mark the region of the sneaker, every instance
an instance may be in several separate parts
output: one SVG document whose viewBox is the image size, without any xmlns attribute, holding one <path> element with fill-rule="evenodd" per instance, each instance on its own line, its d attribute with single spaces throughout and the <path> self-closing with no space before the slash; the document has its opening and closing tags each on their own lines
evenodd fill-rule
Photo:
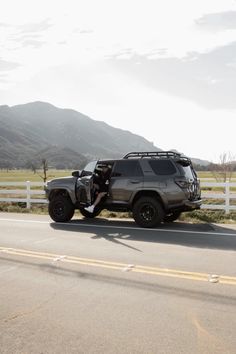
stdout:
<svg viewBox="0 0 236 354">
<path fill-rule="evenodd" d="M 93 205 L 89 206 L 83 209 L 91 213 L 93 213 L 94 209 L 94 206 Z"/>
</svg>

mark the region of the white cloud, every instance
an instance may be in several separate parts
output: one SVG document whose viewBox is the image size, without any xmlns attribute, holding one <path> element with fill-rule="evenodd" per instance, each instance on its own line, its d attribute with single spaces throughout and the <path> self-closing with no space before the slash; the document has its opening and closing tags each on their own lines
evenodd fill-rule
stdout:
<svg viewBox="0 0 236 354">
<path fill-rule="evenodd" d="M 110 55 L 118 54 L 126 60 L 133 53 L 149 55 L 150 59 L 154 60 L 159 57 L 185 57 L 188 52 L 203 53 L 232 42 L 235 38 L 235 31 L 213 32 L 204 32 L 196 26 L 196 20 L 207 14 L 236 10 L 236 2 L 229 0 L 197 0 L 164 0 L 85 0 L 42 0 L 38 2 L 30 0 L 9 0 L 1 6 L 0 23 L 1 61 L 16 63 L 20 65 L 7 73 L 7 77 L 0 79 L 0 104 L 15 104 L 37 100 L 48 101 L 62 107 L 74 108 L 97 119 L 106 121 L 115 126 L 131 130 L 148 138 L 161 148 L 175 148 L 193 156 L 212 159 L 223 151 L 231 151 L 235 154 L 235 148 L 233 143 L 234 113 L 227 111 L 210 111 L 187 101 L 147 87 L 134 77 L 120 73 L 108 64 L 107 59 Z M 138 59 L 136 65 L 140 67 Z"/>
</svg>

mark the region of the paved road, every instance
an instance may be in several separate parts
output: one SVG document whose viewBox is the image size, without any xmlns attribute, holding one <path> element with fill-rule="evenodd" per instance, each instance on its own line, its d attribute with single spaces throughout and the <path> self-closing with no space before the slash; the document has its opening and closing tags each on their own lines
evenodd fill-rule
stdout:
<svg viewBox="0 0 236 354">
<path fill-rule="evenodd" d="M 54 224 L 45 216 L 0 213 L 0 343 L 1 353 L 147 353 L 236 353 L 236 230 L 230 227 L 203 224 L 195 225 L 176 223 L 153 230 L 139 229 L 132 221 L 96 220 L 84 220 L 74 219 L 70 224 Z"/>
</svg>

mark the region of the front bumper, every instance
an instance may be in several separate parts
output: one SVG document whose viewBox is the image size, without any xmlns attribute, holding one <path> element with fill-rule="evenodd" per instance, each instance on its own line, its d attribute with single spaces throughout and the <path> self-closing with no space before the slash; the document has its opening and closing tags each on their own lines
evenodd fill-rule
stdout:
<svg viewBox="0 0 236 354">
<path fill-rule="evenodd" d="M 50 193 L 49 189 L 47 189 L 46 185 L 44 188 L 45 195 L 48 200 L 49 198 L 49 191 Z"/>
<path fill-rule="evenodd" d="M 200 209 L 202 203 L 202 199 L 197 199 L 199 200 L 189 201 L 191 200 L 186 200 L 185 199 L 184 204 L 186 208 L 187 209 L 189 210 Z"/>
</svg>

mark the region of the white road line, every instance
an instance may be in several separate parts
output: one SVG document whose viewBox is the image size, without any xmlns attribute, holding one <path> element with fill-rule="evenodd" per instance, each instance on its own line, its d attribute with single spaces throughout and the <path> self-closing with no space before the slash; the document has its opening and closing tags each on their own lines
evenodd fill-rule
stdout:
<svg viewBox="0 0 236 354">
<path fill-rule="evenodd" d="M 0 270 L 0 275 L 4 273 L 12 271 L 20 267 L 18 266 L 11 266 L 13 267 L 8 267 L 8 268 L 1 271 Z"/>
<path fill-rule="evenodd" d="M 46 221 L 29 220 L 19 219 L 14 219 L 0 218 L 0 221 L 15 222 L 33 223 L 46 224 L 50 224 L 50 222 Z"/>
<path fill-rule="evenodd" d="M 65 227 L 76 226 L 88 228 L 93 228 L 91 227 L 97 228 L 120 229 L 129 230 L 133 230 L 149 232 L 151 231 L 171 233 L 177 233 L 198 234 L 213 235 L 217 235 L 232 236 L 236 237 L 236 232 L 232 233 L 220 232 L 208 232 L 204 231 L 182 230 L 173 229 L 155 228 L 146 228 L 125 226 L 105 225 L 92 224 L 76 223 L 71 222 L 67 223 L 62 223 L 58 222 L 53 224 L 58 225 L 62 225 Z M 0 218 L 0 221 L 13 222 L 25 223 L 50 224 L 54 222 L 46 221 L 28 220 L 18 219 L 14 219 Z"/>
<path fill-rule="evenodd" d="M 53 237 L 50 237 L 50 238 L 39 240 L 32 243 L 34 244 L 38 244 L 45 243 L 49 241 L 55 240 L 57 238 Z"/>
</svg>

